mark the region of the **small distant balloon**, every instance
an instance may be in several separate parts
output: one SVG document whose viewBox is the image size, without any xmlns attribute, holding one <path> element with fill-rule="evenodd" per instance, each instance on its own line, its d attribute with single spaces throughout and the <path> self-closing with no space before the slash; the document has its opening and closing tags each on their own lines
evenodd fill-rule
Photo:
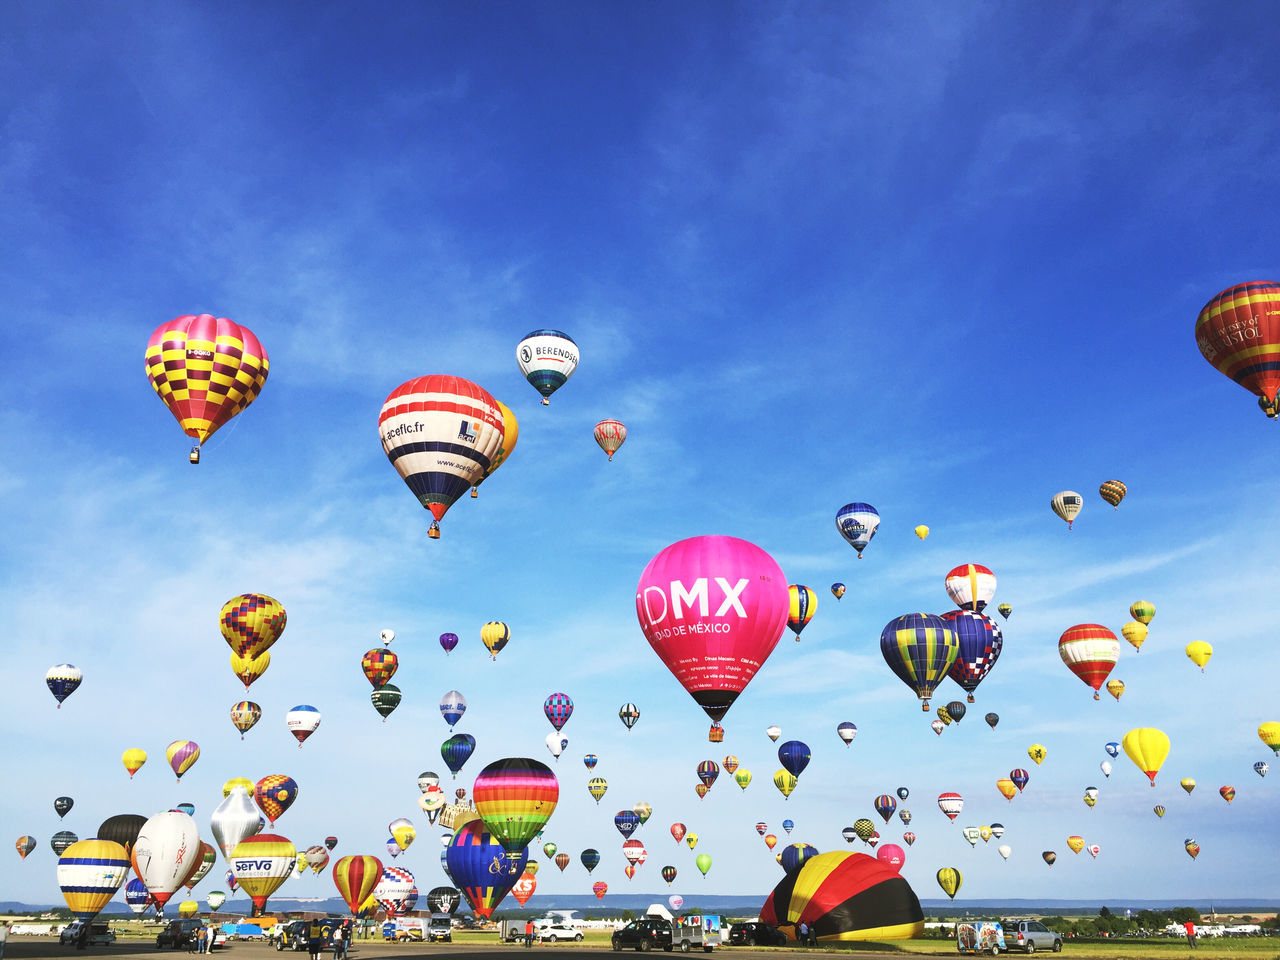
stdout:
<svg viewBox="0 0 1280 960">
<path fill-rule="evenodd" d="M 1054 495 L 1051 499 L 1051 507 L 1054 513 L 1067 523 L 1070 528 L 1083 507 L 1083 499 L 1081 495 L 1073 491 L 1065 490 Z"/>
<path fill-rule="evenodd" d="M 842 583 L 836 582 L 831 585 L 830 590 L 837 600 L 840 600 L 846 592 L 846 586 Z"/>
<path fill-rule="evenodd" d="M 1116 480 L 1109 480 L 1102 483 L 1099 489 L 1099 493 L 1103 500 L 1118 509 L 1118 505 L 1124 498 L 1127 492 L 1127 487 L 1122 481 Z"/>
</svg>

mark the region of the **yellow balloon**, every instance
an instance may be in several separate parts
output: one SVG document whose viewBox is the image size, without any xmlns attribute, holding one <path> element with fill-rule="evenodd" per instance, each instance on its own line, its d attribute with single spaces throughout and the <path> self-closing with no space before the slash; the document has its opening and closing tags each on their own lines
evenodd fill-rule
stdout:
<svg viewBox="0 0 1280 960">
<path fill-rule="evenodd" d="M 1143 624 L 1149 624 L 1154 617 L 1155 613 L 1155 606 L 1148 601 L 1140 600 L 1133 603 L 1130 608 L 1130 613 L 1134 620 L 1141 622 Z"/>
<path fill-rule="evenodd" d="M 694 832 L 688 832 L 685 837 L 685 841 L 691 850 L 695 848 L 698 842 L 698 834 Z"/>
<path fill-rule="evenodd" d="M 69 909 L 77 918 L 87 921 L 97 915 L 126 881 L 130 870 L 130 856 L 123 846 L 113 841 L 98 839 L 87 839 L 70 844 L 59 857 L 57 868 L 57 880 Z"/>
<path fill-rule="evenodd" d="M 1073 852 L 1077 854 L 1083 850 L 1085 843 L 1083 837 L 1074 835 L 1067 838 L 1067 845 Z"/>
<path fill-rule="evenodd" d="M 1095 805 L 1097 801 L 1095 797 L 1088 795 L 1083 796 L 1083 801 L 1091 808 Z"/>
<path fill-rule="evenodd" d="M 147 762 L 147 752 L 139 748 L 131 748 L 124 751 L 122 755 L 122 762 L 129 774 L 130 778 Z"/>
<path fill-rule="evenodd" d="M 397 845 L 401 851 L 407 850 L 416 837 L 416 832 L 412 825 L 398 825 L 392 835 Z"/>
<path fill-rule="evenodd" d="M 796 777 L 783 767 L 776 771 L 773 779 L 776 787 L 783 794 L 784 798 L 788 798 L 798 782 Z"/>
<path fill-rule="evenodd" d="M 1006 778 L 1001 778 L 996 781 L 996 786 L 998 790 L 1007 800 L 1011 801 L 1015 795 L 1017 791 L 1016 785 L 1012 779 Z"/>
<path fill-rule="evenodd" d="M 992 835 L 992 831 L 990 825 L 983 825 L 979 827 L 979 835 L 984 842 L 988 842 Z"/>
<path fill-rule="evenodd" d="M 922 540 L 926 539 L 931 529 L 926 525 L 919 525 L 914 528 L 915 535 Z"/>
<path fill-rule="evenodd" d="M 1143 643 L 1147 637 L 1149 632 L 1148 626 L 1140 621 L 1135 620 L 1127 623 L 1121 628 L 1121 634 L 1136 650 L 1140 650 Z"/>
<path fill-rule="evenodd" d="M 232 650 L 230 657 L 231 670 L 244 685 L 247 692 L 252 683 L 261 677 L 270 664 L 270 651 L 264 651 L 256 658 L 243 657 Z"/>
<path fill-rule="evenodd" d="M 1047 755 L 1047 751 L 1045 747 L 1039 744 L 1033 744 L 1028 749 L 1028 755 L 1037 765 L 1041 764 Z"/>
<path fill-rule="evenodd" d="M 228 797 L 234 788 L 238 786 L 243 787 L 251 798 L 255 789 L 255 782 L 246 778 L 231 778 L 222 785 L 222 794 L 224 798 Z"/>
<path fill-rule="evenodd" d="M 510 638 L 510 630 L 504 622 L 492 621 L 485 624 L 481 631 L 481 639 L 491 654 L 491 658 L 496 660 L 496 655 L 506 646 Z"/>
<path fill-rule="evenodd" d="M 1265 722 L 1260 725 L 1258 729 L 1258 735 L 1264 744 L 1272 748 L 1277 755 L 1280 755 L 1280 722 Z"/>
<path fill-rule="evenodd" d="M 957 868 L 945 867 L 938 870 L 936 875 L 938 884 L 952 900 L 962 885 L 962 874 Z"/>
<path fill-rule="evenodd" d="M 1154 788 L 1157 773 L 1167 757 L 1170 749 L 1170 740 L 1164 732 L 1155 728 L 1137 728 L 1125 734 L 1122 740 L 1123 748 L 1131 760 L 1148 776 Z"/>
<path fill-rule="evenodd" d="M 1189 659 L 1204 671 L 1205 666 L 1213 654 L 1213 649 L 1212 645 L 1205 641 L 1193 641 L 1185 647 L 1185 652 Z"/>
<path fill-rule="evenodd" d="M 1125 685 L 1123 681 L 1116 679 L 1111 679 L 1106 684 L 1106 689 L 1118 702 L 1125 691 Z"/>
<path fill-rule="evenodd" d="M 509 456 L 517 443 L 519 428 L 517 419 L 511 409 L 499 401 L 498 406 L 501 412 L 503 421 L 503 432 L 499 447 L 483 477 L 476 481 L 472 488 L 471 495 L 474 498 L 478 497 L 478 487 L 501 466 Z"/>
<path fill-rule="evenodd" d="M 180 902 L 178 910 L 179 916 L 184 919 L 194 917 L 199 911 L 199 907 L 198 902 L 191 900 Z"/>
<path fill-rule="evenodd" d="M 1195 789 L 1196 781 L 1192 778 L 1183 778 L 1179 783 L 1186 793 L 1190 794 Z"/>
</svg>

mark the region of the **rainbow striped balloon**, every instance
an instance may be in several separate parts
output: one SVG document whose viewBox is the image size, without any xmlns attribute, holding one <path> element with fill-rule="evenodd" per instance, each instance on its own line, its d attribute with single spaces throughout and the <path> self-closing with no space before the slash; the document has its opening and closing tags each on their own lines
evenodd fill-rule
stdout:
<svg viewBox="0 0 1280 960">
<path fill-rule="evenodd" d="M 531 758 L 506 758 L 488 764 L 477 777 L 472 792 L 475 808 L 490 833 L 508 853 L 514 854 L 526 847 L 535 834 L 543 829 L 557 805 L 559 790 L 557 778 L 548 766 Z"/>
</svg>

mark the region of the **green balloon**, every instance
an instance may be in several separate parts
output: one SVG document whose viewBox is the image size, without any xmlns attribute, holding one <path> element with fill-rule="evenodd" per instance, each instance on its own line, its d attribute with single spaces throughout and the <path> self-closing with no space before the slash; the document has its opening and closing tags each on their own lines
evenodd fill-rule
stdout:
<svg viewBox="0 0 1280 960">
<path fill-rule="evenodd" d="M 710 855 L 705 853 L 697 856 L 695 863 L 697 867 L 704 877 L 708 872 L 712 863 L 712 859 Z"/>
</svg>

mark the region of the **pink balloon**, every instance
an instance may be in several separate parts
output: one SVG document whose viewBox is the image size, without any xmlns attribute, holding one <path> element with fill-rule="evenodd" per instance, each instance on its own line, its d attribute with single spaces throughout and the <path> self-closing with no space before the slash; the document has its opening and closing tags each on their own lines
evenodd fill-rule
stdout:
<svg viewBox="0 0 1280 960">
<path fill-rule="evenodd" d="M 901 846 L 890 843 L 881 845 L 876 851 L 877 859 L 899 872 L 905 861 L 905 852 Z"/>
<path fill-rule="evenodd" d="M 700 536 L 676 542 L 659 553 L 646 567 L 637 585 L 636 604 L 638 620 L 650 645 L 684 687 L 713 720 L 721 719 L 776 646 L 786 625 L 790 602 L 786 578 L 775 561 L 763 550 L 747 541 L 727 536 Z"/>
</svg>

